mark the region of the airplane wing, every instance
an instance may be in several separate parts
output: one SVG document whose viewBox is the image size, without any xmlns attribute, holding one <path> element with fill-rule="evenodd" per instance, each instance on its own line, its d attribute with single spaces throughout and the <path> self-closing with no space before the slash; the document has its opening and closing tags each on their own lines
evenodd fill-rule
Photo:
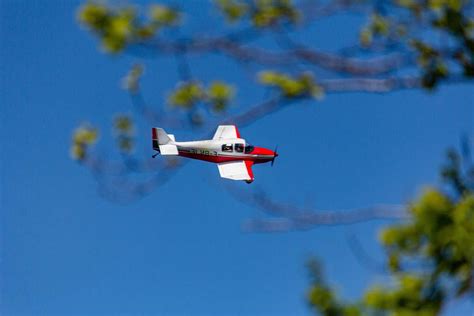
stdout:
<svg viewBox="0 0 474 316">
<path fill-rule="evenodd" d="M 230 139 L 240 138 L 240 134 L 236 126 L 232 125 L 219 125 L 213 137 L 213 140 Z"/>
<path fill-rule="evenodd" d="M 246 161 L 240 160 L 242 161 L 236 161 L 220 163 L 218 165 L 219 172 L 221 177 L 230 179 L 235 180 L 242 180 L 253 181 L 254 179 L 253 172 L 251 168 L 253 163 L 252 161 Z"/>
</svg>

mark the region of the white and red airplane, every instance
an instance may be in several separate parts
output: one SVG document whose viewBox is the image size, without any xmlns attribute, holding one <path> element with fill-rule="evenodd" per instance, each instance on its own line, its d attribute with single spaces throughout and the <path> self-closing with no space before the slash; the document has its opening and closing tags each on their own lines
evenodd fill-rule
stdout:
<svg viewBox="0 0 474 316">
<path fill-rule="evenodd" d="M 273 165 L 275 159 L 278 155 L 278 152 L 260 147 L 256 147 L 251 145 L 241 138 L 237 127 L 233 125 L 220 125 L 211 140 L 206 140 L 183 142 L 176 142 L 173 134 L 168 134 L 161 128 L 152 128 L 152 143 L 153 149 L 158 152 L 152 156 L 154 157 L 159 154 L 164 155 L 176 155 L 211 162 L 217 163 L 219 171 L 221 177 L 236 180 L 244 180 L 250 184 L 254 179 L 252 168 L 253 164 L 269 162 Z"/>
</svg>

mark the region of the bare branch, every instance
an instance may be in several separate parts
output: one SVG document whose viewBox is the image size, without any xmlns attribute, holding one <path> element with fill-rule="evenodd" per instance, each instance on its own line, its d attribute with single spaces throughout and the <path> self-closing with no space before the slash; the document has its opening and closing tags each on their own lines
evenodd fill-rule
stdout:
<svg viewBox="0 0 474 316">
<path fill-rule="evenodd" d="M 360 92 L 383 93 L 407 89 L 420 88 L 422 84 L 421 78 L 414 76 L 407 76 L 405 77 L 402 76 L 398 77 L 391 77 L 382 79 L 372 78 L 359 78 L 333 79 L 323 80 L 318 82 L 324 89 L 327 93 L 350 92 Z M 462 76 L 453 76 L 444 82 L 446 83 L 457 83 L 470 82 L 471 80 Z"/>
<path fill-rule="evenodd" d="M 309 64 L 338 73 L 348 73 L 358 75 L 373 75 L 382 74 L 397 70 L 403 65 L 406 64 L 409 59 L 398 53 L 393 53 L 383 56 L 362 59 L 349 57 L 332 53 L 324 52 L 304 46 L 300 44 L 293 44 L 291 48 L 285 51 L 274 51 L 245 45 L 235 40 L 224 37 L 218 37 L 214 38 L 199 38 L 177 41 L 169 41 L 161 39 L 157 39 L 152 42 L 138 43 L 139 46 L 147 47 L 156 53 L 163 54 L 176 55 L 183 51 L 190 53 L 221 53 L 237 60 L 255 63 L 268 66 L 274 66 L 293 65 L 303 63 Z"/>
<path fill-rule="evenodd" d="M 372 207 L 362 208 L 357 208 L 339 211 L 317 210 L 313 210 L 304 214 L 297 216 L 287 218 L 267 219 L 251 219 L 244 223 L 243 228 L 245 231 L 256 232 L 280 232 L 298 230 L 306 230 L 313 229 L 319 226 L 329 226 L 354 224 L 373 220 L 388 219 L 406 219 L 407 215 L 404 211 L 404 206 L 398 205 L 377 205 Z"/>
<path fill-rule="evenodd" d="M 306 230 L 315 228 L 319 226 L 342 225 L 346 225 L 369 221 L 369 220 L 390 219 L 404 219 L 408 218 L 405 205 L 387 205 L 381 204 L 368 207 L 334 211 L 336 210 L 320 210 L 309 208 L 301 208 L 289 203 L 283 203 L 275 201 L 262 191 L 251 193 L 233 188 L 228 187 L 229 192 L 240 201 L 251 206 L 259 209 L 269 215 L 276 217 L 272 219 L 251 219 L 244 223 L 243 228 L 246 231 L 259 232 L 276 232 L 296 230 Z"/>
<path fill-rule="evenodd" d="M 387 273 L 387 270 L 385 266 L 385 262 L 378 261 L 367 252 L 363 247 L 361 243 L 356 234 L 352 233 L 347 233 L 346 238 L 349 248 L 361 266 L 365 267 L 369 270 L 374 271 L 380 273 Z"/>
</svg>

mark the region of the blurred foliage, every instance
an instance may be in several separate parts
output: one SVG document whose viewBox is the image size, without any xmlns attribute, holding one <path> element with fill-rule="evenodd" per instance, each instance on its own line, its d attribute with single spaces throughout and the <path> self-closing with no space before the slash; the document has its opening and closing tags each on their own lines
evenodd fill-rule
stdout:
<svg viewBox="0 0 474 316">
<path fill-rule="evenodd" d="M 176 10 L 161 4 L 153 4 L 150 8 L 149 13 L 150 19 L 152 23 L 155 27 L 174 26 L 178 26 L 181 18 L 180 13 Z"/>
<path fill-rule="evenodd" d="M 315 98 L 321 98 L 323 95 L 323 90 L 314 80 L 313 76 L 309 73 L 305 73 L 301 74 L 296 77 L 292 77 L 288 75 L 282 73 L 271 71 L 262 71 L 259 76 L 259 81 L 264 85 L 277 88 L 281 94 L 287 98 L 293 98 L 309 96 Z"/>
<path fill-rule="evenodd" d="M 173 92 L 168 96 L 168 102 L 171 106 L 189 110 L 195 107 L 199 103 L 201 102 L 207 105 L 209 109 L 216 113 L 220 113 L 224 111 L 228 108 L 230 102 L 233 98 L 235 94 L 235 89 L 233 86 L 221 81 L 215 81 L 210 84 L 207 89 L 199 82 L 194 81 L 185 82 L 179 83 Z"/>
<path fill-rule="evenodd" d="M 254 9 L 252 12 L 252 21 L 256 27 L 264 27 L 286 22 L 291 24 L 297 22 L 299 18 L 299 14 L 294 4 L 293 5 L 291 0 L 256 0 L 254 4 Z"/>
<path fill-rule="evenodd" d="M 222 112 L 227 108 L 230 101 L 234 97 L 235 93 L 235 89 L 233 86 L 229 85 L 224 82 L 220 81 L 215 81 L 208 87 L 207 94 L 207 98 L 213 111 L 216 112 Z"/>
<path fill-rule="evenodd" d="M 164 27 L 178 25 L 180 20 L 180 13 L 176 10 L 164 5 L 154 5 L 150 6 L 148 14 L 148 21 L 141 18 L 136 9 L 132 6 L 122 6 L 116 7 L 100 2 L 88 2 L 79 9 L 78 16 L 79 22 L 94 33 L 100 38 L 104 50 L 111 53 L 119 53 L 128 45 L 146 40 L 156 35 L 158 31 Z"/>
<path fill-rule="evenodd" d="M 269 27 L 284 23 L 292 24 L 296 23 L 300 18 L 300 14 L 296 6 L 291 0 L 256 0 L 252 1 L 232 0 L 218 0 L 216 1 L 217 6 L 225 17 L 230 22 L 236 22 L 244 18 L 248 18 L 255 27 L 260 28 Z"/>
<path fill-rule="evenodd" d="M 97 142 L 99 135 L 99 130 L 88 123 L 84 123 L 75 129 L 72 137 L 70 151 L 71 158 L 77 161 L 85 161 L 88 157 L 88 149 Z M 121 154 L 130 154 L 134 151 L 135 142 L 134 138 L 135 134 L 135 128 L 133 120 L 128 114 L 117 114 L 113 121 L 112 132 L 116 139 L 118 149 Z"/>
<path fill-rule="evenodd" d="M 454 189 L 451 195 L 435 189 L 428 189 L 415 201 L 409 207 L 410 220 L 383 229 L 380 234 L 380 241 L 387 254 L 386 263 L 389 275 L 393 282 L 391 286 L 374 286 L 367 291 L 358 305 L 342 303 L 336 299 L 336 294 L 323 281 L 320 270 L 314 268 L 319 264 L 312 261 L 309 269 L 312 275 L 312 283 L 309 293 L 308 300 L 311 306 L 322 315 L 439 315 L 444 305 L 451 300 L 468 295 L 474 294 L 474 166 L 467 151 L 462 155 L 451 149 L 447 156 L 448 163 L 441 170 L 442 178 Z"/>
<path fill-rule="evenodd" d="M 218 7 L 229 22 L 235 22 L 239 20 L 241 18 L 248 13 L 249 9 L 249 5 L 244 1 L 232 0 L 217 0 L 216 2 L 215 0 L 217 7 Z"/>
<path fill-rule="evenodd" d="M 367 310 L 375 310 L 376 314 L 387 315 L 423 315 L 421 316 L 437 315 L 440 311 L 443 296 L 434 289 L 432 293 L 428 291 L 432 290 L 426 287 L 427 280 L 423 277 L 413 274 L 401 274 L 396 277 L 396 283 L 394 288 L 387 288 L 379 286 L 374 287 L 367 292 L 363 300 Z"/>
<path fill-rule="evenodd" d="M 70 154 L 72 159 L 80 161 L 84 160 L 87 156 L 87 151 L 90 146 L 96 143 L 99 135 L 98 130 L 87 123 L 85 123 L 75 129 L 73 133 L 71 145 L 70 150 Z"/>
<path fill-rule="evenodd" d="M 347 4 L 365 5 L 373 12 L 368 15 L 368 21 L 359 33 L 360 45 L 368 49 L 377 44 L 389 45 L 403 49 L 404 45 L 418 54 L 418 67 L 421 71 L 422 85 L 427 89 L 433 89 L 443 80 L 448 79 L 451 73 L 450 68 L 456 64 L 463 70 L 463 76 L 474 77 L 474 19 L 472 15 L 471 0 L 396 0 L 381 2 L 372 7 L 370 2 L 347 1 Z M 111 53 L 119 53 L 131 45 L 139 43 L 146 43 L 159 35 L 161 29 L 173 26 L 179 26 L 182 19 L 182 13 L 175 8 L 162 4 L 154 4 L 149 6 L 146 17 L 140 16 L 137 9 L 131 5 L 114 6 L 103 2 L 88 2 L 79 9 L 78 16 L 80 23 L 98 36 L 104 49 Z M 216 7 L 230 23 L 245 21 L 256 29 L 269 28 L 280 30 L 280 26 L 294 24 L 299 21 L 305 12 L 301 4 L 288 0 L 215 0 Z M 433 41 L 433 35 L 425 36 L 429 32 L 438 34 L 445 37 L 445 47 Z M 289 96 L 295 95 L 289 86 L 290 81 L 287 80 L 286 89 L 282 91 Z"/>
<path fill-rule="evenodd" d="M 442 168 L 441 173 L 443 180 L 451 186 L 458 195 L 463 195 L 474 189 L 474 166 L 472 165 L 472 161 L 469 144 L 467 139 L 463 139 L 461 154 L 453 149 L 449 149 L 447 153 L 447 161 Z M 471 167 L 466 168 L 466 165 Z"/>
<path fill-rule="evenodd" d="M 186 109 L 190 109 L 191 108 L 204 99 L 205 95 L 204 89 L 200 83 L 193 81 L 179 83 L 173 92 L 169 95 L 168 99 L 168 103 L 173 106 Z"/>
<path fill-rule="evenodd" d="M 422 81 L 424 87 L 430 89 L 434 88 L 440 79 L 446 78 L 448 75 L 448 68 L 443 59 L 437 51 L 427 44 L 417 40 L 413 40 L 411 43 L 414 48 L 419 52 L 417 61 L 419 65 L 423 72 Z"/>
<path fill-rule="evenodd" d="M 363 315 L 360 306 L 353 304 L 345 304 L 338 299 L 336 293 L 328 286 L 324 277 L 321 264 L 317 259 L 313 258 L 308 262 L 307 267 L 310 273 L 311 286 L 307 298 L 310 306 L 323 315 L 338 316 L 356 316 Z"/>
<path fill-rule="evenodd" d="M 141 42 L 156 36 L 163 27 L 179 26 L 181 19 L 181 14 L 178 10 L 163 4 L 154 4 L 149 7 L 147 19 L 142 18 L 133 6 L 114 6 L 101 2 L 88 2 L 79 9 L 78 16 L 79 22 L 98 36 L 105 51 L 112 53 L 118 53 L 125 49 L 128 45 Z M 228 21 L 236 21 L 246 16 L 250 18 L 254 26 L 258 28 L 272 26 L 283 23 L 294 23 L 298 21 L 299 15 L 295 5 L 289 0 L 256 0 L 250 5 L 246 2 L 235 0 L 218 0 L 216 4 Z"/>
<path fill-rule="evenodd" d="M 134 138 L 133 138 L 135 131 L 133 120 L 130 116 L 123 114 L 118 114 L 115 118 L 113 124 L 113 131 L 116 137 L 117 142 L 117 146 L 120 152 L 124 154 L 129 154 L 133 151 L 134 147 Z"/>
<path fill-rule="evenodd" d="M 375 36 L 388 36 L 390 31 L 390 26 L 389 20 L 379 14 L 375 13 L 370 16 L 369 23 L 365 26 L 364 26 L 360 32 L 360 41 L 362 45 L 366 47 L 372 44 L 373 38 Z"/>
<path fill-rule="evenodd" d="M 376 11 L 370 16 L 369 21 L 362 29 L 359 36 L 361 45 L 365 47 L 369 47 L 374 44 L 374 40 L 378 39 L 382 41 L 387 40 L 389 44 L 401 47 L 405 44 L 414 49 L 418 56 L 417 62 L 422 74 L 422 84 L 425 89 L 434 89 L 441 80 L 449 77 L 449 63 L 457 63 L 463 70 L 463 75 L 467 77 L 474 77 L 474 20 L 471 11 L 467 10 L 467 6 L 472 5 L 472 0 L 429 0 L 425 1 L 411 0 L 399 0 L 394 2 L 394 6 L 387 10 Z M 432 40 L 434 31 L 443 37 L 441 45 Z M 427 36 L 426 32 L 433 32 Z"/>
</svg>

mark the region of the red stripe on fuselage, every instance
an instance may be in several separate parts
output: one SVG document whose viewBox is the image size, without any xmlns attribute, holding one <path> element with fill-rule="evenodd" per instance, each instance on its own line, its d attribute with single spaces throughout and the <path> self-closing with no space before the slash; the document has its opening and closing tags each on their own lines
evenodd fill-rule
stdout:
<svg viewBox="0 0 474 316">
<path fill-rule="evenodd" d="M 179 155 L 183 157 L 211 162 L 216 163 L 228 162 L 233 161 L 243 161 L 241 160 L 252 162 L 253 164 L 262 163 L 266 162 L 271 161 L 272 157 L 262 157 L 242 156 L 230 156 L 208 155 L 194 153 L 191 153 L 183 151 L 179 151 Z"/>
</svg>

